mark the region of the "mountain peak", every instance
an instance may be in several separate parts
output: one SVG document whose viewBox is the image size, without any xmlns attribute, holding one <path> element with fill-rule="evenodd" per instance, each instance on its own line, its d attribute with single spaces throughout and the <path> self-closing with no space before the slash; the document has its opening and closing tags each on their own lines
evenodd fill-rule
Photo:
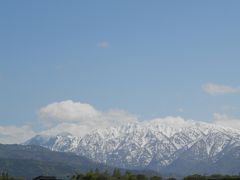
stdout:
<svg viewBox="0 0 240 180">
<path fill-rule="evenodd" d="M 233 168 L 228 171 L 220 166 L 223 158 L 232 157 L 231 153 L 240 154 L 240 131 L 204 122 L 198 122 L 190 120 L 185 120 L 180 117 L 168 117 L 163 119 L 156 119 L 149 121 L 130 123 L 122 126 L 103 129 L 97 129 L 89 133 L 81 138 L 75 137 L 68 133 L 62 133 L 59 135 L 45 140 L 47 141 L 35 141 L 41 139 L 39 137 L 28 142 L 29 144 L 38 142 L 41 145 L 55 151 L 73 152 L 79 155 L 84 156 L 94 161 L 107 164 L 113 166 L 117 165 L 122 168 L 135 169 L 148 169 L 156 171 L 174 171 L 185 172 L 186 170 L 190 171 L 195 167 L 202 167 L 201 162 L 208 166 L 208 170 L 215 173 L 232 172 Z M 186 164 L 183 166 L 180 164 Z"/>
</svg>

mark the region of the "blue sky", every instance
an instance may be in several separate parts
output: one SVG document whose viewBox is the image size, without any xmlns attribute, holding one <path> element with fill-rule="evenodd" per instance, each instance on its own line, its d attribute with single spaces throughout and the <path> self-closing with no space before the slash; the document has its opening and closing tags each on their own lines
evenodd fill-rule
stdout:
<svg viewBox="0 0 240 180">
<path fill-rule="evenodd" d="M 215 112 L 236 118 L 240 117 L 239 81 L 240 73 L 240 44 L 239 1 L 147 1 L 67 1 L 51 0 L 53 1 L 0 1 L 0 126 L 23 126 L 29 123 L 33 129 L 38 129 L 39 109 L 52 103 L 70 100 L 77 102 L 86 103 L 103 112 L 113 109 L 121 109 L 136 115 L 141 119 L 149 119 L 157 117 L 178 116 L 189 119 L 211 121 Z"/>
</svg>

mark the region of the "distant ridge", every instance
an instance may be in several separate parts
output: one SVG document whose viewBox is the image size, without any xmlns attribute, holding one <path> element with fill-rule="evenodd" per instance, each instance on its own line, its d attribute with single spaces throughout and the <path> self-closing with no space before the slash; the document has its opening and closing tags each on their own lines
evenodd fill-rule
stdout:
<svg viewBox="0 0 240 180">
<path fill-rule="evenodd" d="M 105 163 L 110 166 L 117 165 L 121 168 L 132 169 L 140 169 L 151 170 L 163 173 L 174 173 L 183 175 L 196 174 L 194 173 L 205 174 L 221 173 L 224 174 L 238 174 L 240 170 L 240 131 L 235 129 L 215 125 L 210 123 L 190 121 L 186 121 L 181 118 L 170 118 L 158 119 L 146 122 L 126 124 L 120 127 L 114 127 L 106 129 L 101 129 L 93 131 L 81 138 L 68 134 L 66 135 L 62 134 L 51 138 L 38 136 L 35 137 L 26 142 L 26 144 L 35 144 L 43 146 L 56 151 L 72 152 L 78 155 L 86 157 L 96 162 Z"/>
</svg>

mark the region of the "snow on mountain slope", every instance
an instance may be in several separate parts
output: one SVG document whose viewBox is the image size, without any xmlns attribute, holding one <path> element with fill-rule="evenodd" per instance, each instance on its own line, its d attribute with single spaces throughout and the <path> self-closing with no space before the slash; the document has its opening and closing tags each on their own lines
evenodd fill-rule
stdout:
<svg viewBox="0 0 240 180">
<path fill-rule="evenodd" d="M 75 152 L 76 149 L 80 141 L 80 138 L 74 136 L 69 133 L 61 133 L 56 136 L 38 135 L 29 140 L 24 143 L 24 145 L 39 145 L 47 148 L 53 151 L 70 152 Z"/>
<path fill-rule="evenodd" d="M 168 117 L 164 119 L 154 119 L 156 120 L 128 124 L 118 127 L 113 127 L 106 129 L 97 129 L 81 138 L 74 137 L 68 134 L 63 136 L 59 135 L 55 137 L 46 137 L 42 139 L 38 136 L 25 143 L 28 144 L 38 144 L 56 151 L 68 151 L 73 152 L 79 155 L 84 156 L 98 162 L 107 163 L 108 165 L 117 166 L 124 168 L 137 169 L 145 168 L 158 171 L 171 165 L 178 161 L 183 156 L 189 160 L 198 162 L 199 161 L 205 161 L 209 163 L 217 163 L 219 159 L 222 159 L 226 151 L 230 152 L 232 148 L 240 147 L 240 131 L 203 122 L 187 121 L 181 118 L 176 118 Z"/>
</svg>

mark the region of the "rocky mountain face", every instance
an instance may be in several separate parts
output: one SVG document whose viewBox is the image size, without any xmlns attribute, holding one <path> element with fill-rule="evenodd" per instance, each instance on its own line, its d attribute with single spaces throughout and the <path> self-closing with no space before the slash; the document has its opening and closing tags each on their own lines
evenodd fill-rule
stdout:
<svg viewBox="0 0 240 180">
<path fill-rule="evenodd" d="M 145 169 L 152 170 L 163 173 L 173 173 L 183 175 L 197 173 L 219 173 L 238 174 L 240 170 L 240 131 L 233 129 L 219 126 L 208 123 L 191 121 L 186 121 L 180 118 L 175 119 L 168 118 L 164 119 L 158 119 L 146 122 L 135 123 L 127 124 L 123 126 L 95 130 L 81 138 L 68 134 L 63 134 L 52 137 L 37 136 L 29 140 L 24 144 L 33 144 L 43 146 L 55 151 L 73 152 L 78 155 L 86 157 L 94 161 L 107 164 L 111 166 L 116 166 L 128 169 Z"/>
<path fill-rule="evenodd" d="M 25 145 L 39 145 L 43 147 L 47 148 L 53 151 L 68 152 L 75 152 L 78 145 L 80 141 L 80 138 L 74 136 L 69 133 L 62 133 L 55 136 L 37 135 L 31 139 L 22 144 Z"/>
</svg>

